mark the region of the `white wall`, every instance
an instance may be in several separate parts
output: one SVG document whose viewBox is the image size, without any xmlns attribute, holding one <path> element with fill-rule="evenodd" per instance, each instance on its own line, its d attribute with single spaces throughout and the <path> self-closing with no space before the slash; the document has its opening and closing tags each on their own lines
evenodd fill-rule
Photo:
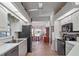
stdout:
<svg viewBox="0 0 79 59">
<path fill-rule="evenodd" d="M 50 25 L 49 34 L 49 38 L 50 42 L 49 42 L 50 44 L 52 40 L 52 42 L 51 49 L 54 50 L 55 50 L 55 34 L 52 30 L 52 27 L 50 26 L 54 26 L 54 22 L 55 20 L 54 15 L 55 17 L 54 11 L 53 11 L 50 16 Z"/>
<path fill-rule="evenodd" d="M 57 39 L 61 39 L 61 26 L 60 21 L 56 20 L 54 24 L 54 30 L 55 42 L 55 49 L 57 52 Z"/>
<path fill-rule="evenodd" d="M 41 17 L 35 17 L 31 19 L 34 21 L 49 21 L 50 20 L 50 16 L 43 16 Z"/>
<path fill-rule="evenodd" d="M 40 28 L 49 27 L 49 21 L 33 21 L 32 24 L 32 26 L 36 28 Z"/>
<path fill-rule="evenodd" d="M 12 40 L 12 37 L 10 36 L 8 37 L 0 37 L 0 42 L 6 42 Z"/>
</svg>

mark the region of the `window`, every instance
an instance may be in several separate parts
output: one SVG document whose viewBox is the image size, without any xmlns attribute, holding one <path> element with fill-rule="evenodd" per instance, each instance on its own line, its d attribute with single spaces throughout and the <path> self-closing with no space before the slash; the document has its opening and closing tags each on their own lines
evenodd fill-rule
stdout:
<svg viewBox="0 0 79 59">
<path fill-rule="evenodd" d="M 11 35 L 11 23 L 8 19 L 8 24 L 7 28 L 8 26 L 8 31 L 1 32 L 0 30 L 0 37 L 6 37 Z"/>
<path fill-rule="evenodd" d="M 0 37 L 6 37 L 7 36 L 7 32 L 0 32 Z"/>
<path fill-rule="evenodd" d="M 0 32 L 0 37 L 6 37 L 11 35 L 11 27 L 8 23 L 8 31 Z"/>
</svg>

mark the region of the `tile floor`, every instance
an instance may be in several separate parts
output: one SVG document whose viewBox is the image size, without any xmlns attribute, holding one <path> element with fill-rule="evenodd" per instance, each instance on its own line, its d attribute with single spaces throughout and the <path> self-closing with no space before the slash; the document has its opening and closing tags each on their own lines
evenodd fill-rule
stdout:
<svg viewBox="0 0 79 59">
<path fill-rule="evenodd" d="M 27 56 L 57 56 L 57 53 L 54 51 L 52 51 L 48 43 L 45 43 L 41 41 L 33 41 L 32 46 L 32 52 L 27 54 Z"/>
</svg>

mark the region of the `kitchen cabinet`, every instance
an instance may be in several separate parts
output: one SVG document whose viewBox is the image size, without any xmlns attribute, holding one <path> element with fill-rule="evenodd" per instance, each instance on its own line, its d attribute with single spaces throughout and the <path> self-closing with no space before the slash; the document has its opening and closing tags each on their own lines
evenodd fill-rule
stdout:
<svg viewBox="0 0 79 59">
<path fill-rule="evenodd" d="M 8 16 L 9 23 L 10 21 L 11 29 L 11 33 L 13 37 L 15 34 L 15 32 L 21 32 L 22 30 L 22 28 L 21 21 L 10 14 Z"/>
<path fill-rule="evenodd" d="M 19 45 L 19 56 L 25 56 L 27 52 L 27 39 L 25 40 L 20 44 Z"/>
<path fill-rule="evenodd" d="M 0 31 L 7 31 L 8 29 L 8 21 L 7 12 L 4 8 L 4 7 L 0 5 Z"/>
<path fill-rule="evenodd" d="M 18 46 L 15 47 L 4 54 L 6 56 L 18 56 Z"/>
<path fill-rule="evenodd" d="M 10 23 L 11 29 L 11 33 L 13 37 L 15 33 L 15 21 L 16 23 L 15 17 L 10 14 L 8 14 L 8 19 Z"/>
<path fill-rule="evenodd" d="M 61 25 L 66 25 L 64 24 L 72 23 L 71 16 L 69 16 L 65 17 L 65 18 L 61 20 Z"/>
<path fill-rule="evenodd" d="M 16 23 L 15 21 L 15 32 L 21 32 L 22 30 L 22 26 L 21 21 L 17 21 Z"/>
<path fill-rule="evenodd" d="M 76 12 L 71 15 L 72 19 L 73 27 L 73 31 L 79 31 L 79 11 L 77 12 Z"/>
</svg>

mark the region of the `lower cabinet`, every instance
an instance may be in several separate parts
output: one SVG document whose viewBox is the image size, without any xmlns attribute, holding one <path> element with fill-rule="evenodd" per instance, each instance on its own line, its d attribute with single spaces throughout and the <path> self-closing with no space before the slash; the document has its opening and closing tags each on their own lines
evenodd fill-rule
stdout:
<svg viewBox="0 0 79 59">
<path fill-rule="evenodd" d="M 4 54 L 6 56 L 18 56 L 18 46 L 15 47 Z"/>
<path fill-rule="evenodd" d="M 27 52 L 27 40 L 25 40 L 17 46 L 10 50 L 6 52 L 3 56 L 25 56 Z"/>
<path fill-rule="evenodd" d="M 19 43 L 19 50 L 18 48 L 19 52 L 19 56 L 25 56 L 27 52 L 27 40 L 23 41 L 20 45 Z"/>
</svg>

